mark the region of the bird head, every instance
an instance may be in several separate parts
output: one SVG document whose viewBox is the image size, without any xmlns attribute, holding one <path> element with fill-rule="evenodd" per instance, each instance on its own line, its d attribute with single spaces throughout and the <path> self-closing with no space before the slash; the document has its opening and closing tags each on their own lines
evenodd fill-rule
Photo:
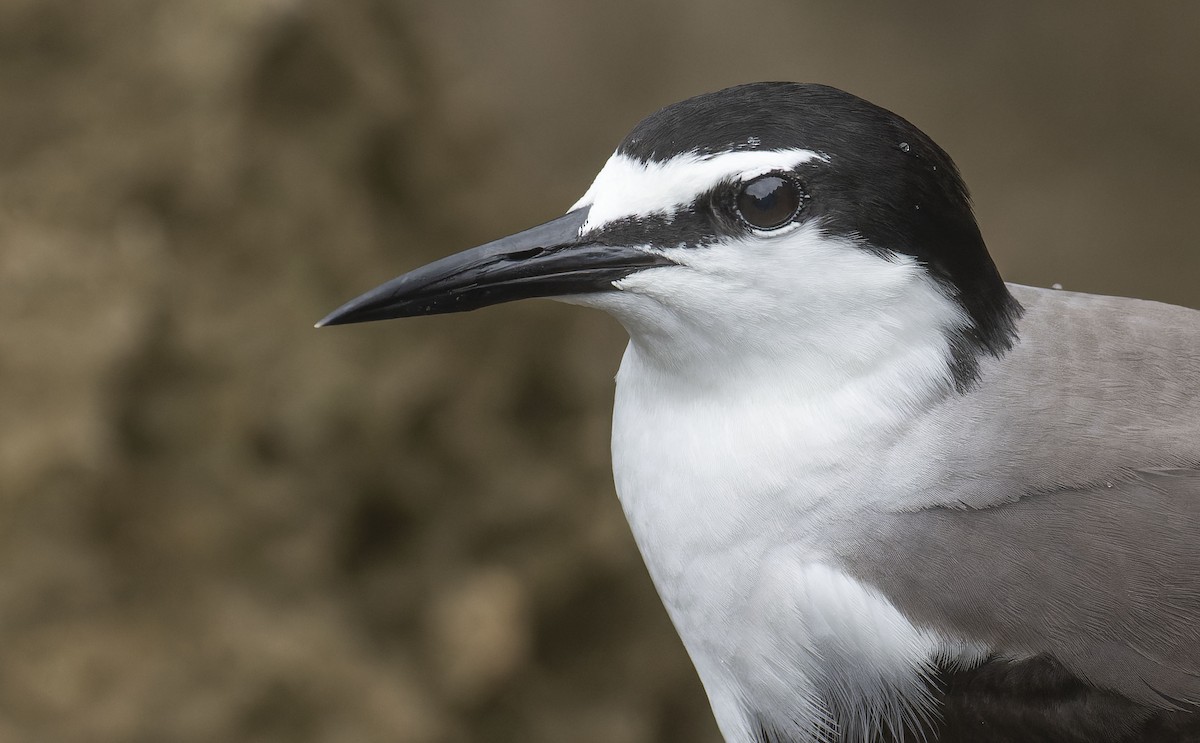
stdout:
<svg viewBox="0 0 1200 743">
<path fill-rule="evenodd" d="M 919 129 L 893 113 L 832 87 L 791 83 L 753 83 L 691 98 L 664 108 L 636 125 L 607 162 L 584 195 L 566 214 L 537 227 L 440 260 L 397 277 L 336 309 L 317 326 L 463 311 L 517 299 L 545 296 L 604 309 L 621 321 L 643 356 L 668 369 L 712 368 L 729 375 L 795 358 L 817 379 L 869 373 L 883 355 L 890 357 L 920 345 L 926 355 L 940 356 L 940 375 L 949 386 L 965 389 L 976 377 L 981 356 L 1001 354 L 1011 345 L 1020 308 L 998 274 L 977 227 L 965 185 L 949 156 Z"/>
</svg>

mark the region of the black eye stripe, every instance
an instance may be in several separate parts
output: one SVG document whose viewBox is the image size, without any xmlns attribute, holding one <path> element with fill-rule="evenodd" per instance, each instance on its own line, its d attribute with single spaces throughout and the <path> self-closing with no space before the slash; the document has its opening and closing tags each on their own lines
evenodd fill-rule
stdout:
<svg viewBox="0 0 1200 743">
<path fill-rule="evenodd" d="M 585 235 L 585 239 L 599 244 L 618 245 L 646 245 L 663 249 L 683 246 L 696 247 L 708 245 L 717 241 L 725 231 L 716 224 L 713 210 L 708 207 L 709 197 L 705 195 L 692 204 L 667 213 L 633 216 L 614 220 Z"/>
</svg>

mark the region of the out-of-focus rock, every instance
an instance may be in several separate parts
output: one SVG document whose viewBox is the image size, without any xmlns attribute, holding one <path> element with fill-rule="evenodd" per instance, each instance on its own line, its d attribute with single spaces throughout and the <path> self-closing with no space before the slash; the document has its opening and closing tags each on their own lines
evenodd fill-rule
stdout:
<svg viewBox="0 0 1200 743">
<path fill-rule="evenodd" d="M 527 602 L 522 585 L 511 573 L 498 569 L 482 570 L 442 592 L 430 605 L 427 620 L 430 643 L 427 650 L 431 663 L 440 683 L 453 700 L 471 706 L 489 695 L 497 693 L 502 685 L 507 684 L 528 660 L 530 645 Z"/>
</svg>

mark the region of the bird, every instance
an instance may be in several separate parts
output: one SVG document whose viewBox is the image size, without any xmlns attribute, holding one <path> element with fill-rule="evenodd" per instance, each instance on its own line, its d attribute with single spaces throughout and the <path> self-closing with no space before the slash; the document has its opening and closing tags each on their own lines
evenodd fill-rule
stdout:
<svg viewBox="0 0 1200 743">
<path fill-rule="evenodd" d="M 963 177 L 948 154 L 909 120 L 849 93 L 819 84 L 762 81 L 706 93 L 664 107 L 634 126 L 571 209 L 547 223 L 414 269 L 340 306 L 317 327 L 465 311 L 519 299 L 546 297 L 604 310 L 624 325 L 630 339 L 616 376 L 611 447 L 616 492 L 650 576 L 704 687 L 720 733 L 728 743 L 1085 741 L 1089 743 L 1200 742 L 1200 312 L 1180 306 L 1006 283 L 986 249 Z"/>
</svg>

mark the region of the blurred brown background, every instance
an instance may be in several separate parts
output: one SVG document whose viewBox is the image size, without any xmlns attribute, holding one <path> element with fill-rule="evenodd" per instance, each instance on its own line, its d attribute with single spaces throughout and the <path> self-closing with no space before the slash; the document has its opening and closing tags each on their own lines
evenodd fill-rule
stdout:
<svg viewBox="0 0 1200 743">
<path fill-rule="evenodd" d="M 539 301 L 469 315 L 314 331 L 310 324 L 345 299 L 425 260 L 537 223 L 568 208 L 629 127 L 660 104 L 757 78 L 831 82 L 894 109 L 924 128 L 954 155 L 972 186 L 985 236 L 1009 279 L 1200 305 L 1200 252 L 1193 231 L 1200 204 L 1200 3 L 970 3 L 752 2 L 299 0 L 0 0 L 0 688 L 0 741 L 311 741 L 673 743 L 717 740 L 701 691 L 648 582 L 611 490 L 607 446 L 611 385 L 625 336 L 607 317 Z"/>
</svg>

